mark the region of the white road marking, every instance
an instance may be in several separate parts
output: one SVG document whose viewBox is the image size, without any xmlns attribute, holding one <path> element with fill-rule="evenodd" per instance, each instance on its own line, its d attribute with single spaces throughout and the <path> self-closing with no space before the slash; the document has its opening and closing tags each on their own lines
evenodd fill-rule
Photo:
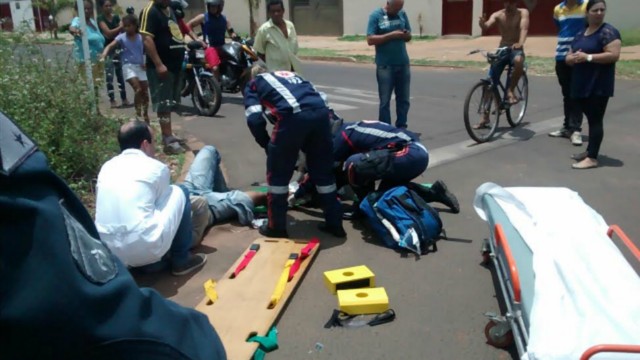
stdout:
<svg viewBox="0 0 640 360">
<path fill-rule="evenodd" d="M 504 146 L 520 141 L 527 140 L 536 136 L 545 134 L 550 130 L 560 127 L 562 123 L 563 117 L 557 117 L 534 123 L 526 127 L 518 127 L 514 129 L 510 129 L 502 133 L 496 133 L 493 140 L 487 143 L 479 144 L 472 140 L 468 140 L 445 146 L 429 151 L 429 169 L 441 165 Z M 518 133 L 524 134 L 518 138 Z M 526 133 L 531 131 L 531 135 Z"/>
<path fill-rule="evenodd" d="M 356 109 L 359 107 L 338 103 L 336 103 L 330 102 L 330 106 L 333 110 L 338 111 L 343 111 Z"/>
<path fill-rule="evenodd" d="M 327 99 L 328 97 L 329 104 L 332 104 L 333 100 L 351 102 L 366 104 L 371 105 L 376 105 L 376 107 L 379 103 L 378 101 L 374 101 L 361 99 L 353 97 L 344 96 L 332 94 L 327 94 Z"/>
</svg>

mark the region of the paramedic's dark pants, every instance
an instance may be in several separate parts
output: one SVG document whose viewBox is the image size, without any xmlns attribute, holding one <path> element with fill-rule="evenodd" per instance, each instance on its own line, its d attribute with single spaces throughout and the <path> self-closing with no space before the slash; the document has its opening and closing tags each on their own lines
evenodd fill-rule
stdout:
<svg viewBox="0 0 640 360">
<path fill-rule="evenodd" d="M 404 185 L 420 175 L 426 170 L 429 160 L 428 152 L 424 146 L 418 143 L 412 143 L 404 148 L 392 154 L 392 172 L 385 174 L 381 174 L 373 178 L 365 178 L 356 174 L 349 174 L 350 183 L 358 187 L 366 187 L 365 185 L 369 184 L 377 180 L 382 180 L 379 186 L 379 190 L 386 190 L 396 186 Z M 358 161 L 363 157 L 360 153 L 351 156 L 345 161 L 345 168 L 349 171 L 354 168 L 350 165 Z"/>
<path fill-rule="evenodd" d="M 333 148 L 328 109 L 306 110 L 295 114 L 284 116 L 274 127 L 271 140 L 268 146 L 267 169 L 267 181 L 269 185 L 268 202 L 268 211 L 269 227 L 278 230 L 286 230 L 286 220 L 288 185 L 293 174 L 299 151 L 305 152 L 309 174 L 318 191 L 322 204 L 326 222 L 330 226 L 341 226 L 342 216 L 341 208 L 336 196 L 336 188 L 334 176 L 332 170 L 333 160 L 332 156 Z"/>
<path fill-rule="evenodd" d="M 563 61 L 556 61 L 555 69 L 558 81 L 561 87 L 563 98 L 564 117 L 563 128 L 571 132 L 578 131 L 576 132 L 581 132 L 582 118 L 582 113 L 580 107 L 579 101 L 570 97 L 571 89 L 571 82 L 573 67 L 569 66 Z"/>
</svg>

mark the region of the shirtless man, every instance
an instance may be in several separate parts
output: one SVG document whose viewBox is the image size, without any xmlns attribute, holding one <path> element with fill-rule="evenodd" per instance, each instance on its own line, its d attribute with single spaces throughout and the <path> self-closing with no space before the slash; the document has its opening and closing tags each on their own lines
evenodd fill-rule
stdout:
<svg viewBox="0 0 640 360">
<path fill-rule="evenodd" d="M 523 72 L 525 56 L 523 46 L 526 40 L 529 26 L 529 11 L 526 9 L 521 9 L 517 8 L 517 0 L 504 0 L 505 8 L 494 13 L 487 20 L 484 14 L 479 20 L 479 26 L 484 30 L 491 28 L 494 24 L 498 24 L 501 35 L 500 47 L 509 47 L 513 50 L 494 64 L 492 73 L 494 82 L 497 82 L 507 63 L 511 63 L 514 67 L 507 95 L 508 101 L 512 104 L 518 103 L 519 99 L 514 95 L 514 90 Z"/>
</svg>

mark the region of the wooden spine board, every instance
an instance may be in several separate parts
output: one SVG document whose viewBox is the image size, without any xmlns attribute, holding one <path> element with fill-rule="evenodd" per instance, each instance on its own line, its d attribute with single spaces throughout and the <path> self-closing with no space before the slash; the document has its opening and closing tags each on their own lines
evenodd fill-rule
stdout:
<svg viewBox="0 0 640 360">
<path fill-rule="evenodd" d="M 259 344 L 246 342 L 247 338 L 254 335 L 265 336 L 274 323 L 278 320 L 296 288 L 317 254 L 320 244 L 315 247 L 309 256 L 302 262 L 298 271 L 293 279 L 287 284 L 281 299 L 273 309 L 268 309 L 270 298 L 287 260 L 292 253 L 298 254 L 309 242 L 284 239 L 266 239 L 262 238 L 252 242 L 260 245 L 260 249 L 246 268 L 234 279 L 229 278 L 249 250 L 249 246 L 234 263 L 221 279 L 217 279 L 216 289 L 219 299 L 212 305 L 206 296 L 195 308 L 208 316 L 210 322 L 216 330 L 222 341 L 229 359 L 251 359 Z"/>
</svg>

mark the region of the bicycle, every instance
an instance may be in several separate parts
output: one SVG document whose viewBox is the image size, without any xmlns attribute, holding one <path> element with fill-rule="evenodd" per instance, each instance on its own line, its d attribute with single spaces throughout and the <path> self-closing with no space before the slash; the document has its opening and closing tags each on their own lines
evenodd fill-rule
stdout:
<svg viewBox="0 0 640 360">
<path fill-rule="evenodd" d="M 469 55 L 479 53 L 483 55 L 491 66 L 486 77 L 473 86 L 466 97 L 464 107 L 464 117 L 465 127 L 470 137 L 478 143 L 484 143 L 492 138 L 498 126 L 499 119 L 502 113 L 506 113 L 507 120 L 511 127 L 516 127 L 522 122 L 527 108 L 528 100 L 528 80 L 526 72 L 527 67 L 525 62 L 523 73 L 514 90 L 518 103 L 510 104 L 507 94 L 507 90 L 510 84 L 513 66 L 509 63 L 502 75 L 506 72 L 506 81 L 501 80 L 494 84 L 492 78 L 493 65 L 504 57 L 510 55 L 511 48 L 503 47 L 498 49 L 493 53 L 479 49 L 470 52 Z"/>
</svg>

